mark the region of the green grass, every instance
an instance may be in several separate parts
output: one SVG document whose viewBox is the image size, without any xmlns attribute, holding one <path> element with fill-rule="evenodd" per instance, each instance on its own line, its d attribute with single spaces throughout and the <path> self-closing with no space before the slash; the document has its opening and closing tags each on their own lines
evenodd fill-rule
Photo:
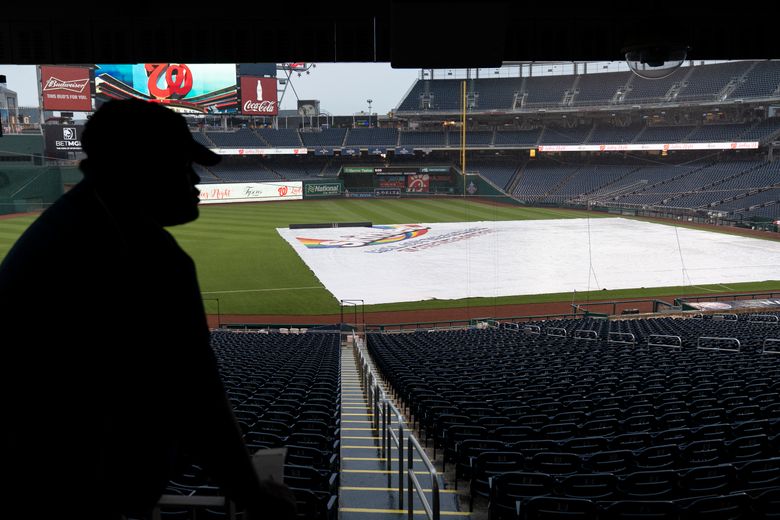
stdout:
<svg viewBox="0 0 780 520">
<path fill-rule="evenodd" d="M 192 256 L 196 264 L 207 311 L 214 313 L 218 310 L 223 314 L 293 314 L 304 315 L 335 314 L 339 312 L 339 304 L 294 251 L 276 232 L 276 228 L 295 223 L 370 221 L 377 224 L 431 222 L 519 220 L 561 218 L 604 217 L 608 215 L 557 209 L 531 208 L 487 204 L 459 199 L 385 200 L 341 200 L 333 200 L 235 205 L 201 206 L 201 218 L 190 224 L 170 229 L 183 248 Z M 546 294 L 491 298 L 475 298 L 456 300 L 435 300 L 367 306 L 366 310 L 407 310 L 466 307 L 488 307 L 498 305 L 571 300 L 571 294 Z M 622 298 L 677 297 L 687 294 L 730 291 L 722 286 L 713 285 L 700 288 L 674 287 L 604 291 L 577 294 L 577 300 Z M 35 218 L 24 216 L 0 221 L 0 259 L 4 256 L 15 240 Z M 780 290 L 780 281 L 729 284 L 730 289 L 741 292 Z"/>
</svg>

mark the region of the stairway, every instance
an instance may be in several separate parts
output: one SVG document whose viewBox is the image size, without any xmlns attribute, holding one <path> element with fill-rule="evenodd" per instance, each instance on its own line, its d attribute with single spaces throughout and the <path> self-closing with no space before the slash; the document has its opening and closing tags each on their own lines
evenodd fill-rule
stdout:
<svg viewBox="0 0 780 520">
<path fill-rule="evenodd" d="M 361 386 L 360 376 L 355 358 L 353 347 L 351 344 L 342 346 L 341 387 L 341 469 L 339 495 L 339 520 L 399 520 L 407 518 L 407 508 L 399 508 L 399 491 L 398 450 L 394 445 L 388 452 L 393 456 L 389 469 L 386 457 L 382 457 L 382 441 L 379 431 L 373 428 L 374 416 L 367 397 Z M 461 511 L 456 490 L 446 489 L 444 480 L 439 475 L 441 518 L 459 517 L 468 519 L 472 514 Z M 415 473 L 422 484 L 429 503 L 431 502 L 430 476 L 418 454 L 414 460 Z M 408 490 L 406 473 L 407 465 L 406 441 L 408 437 L 405 433 L 403 470 L 404 480 L 404 503 L 406 503 Z M 414 517 L 424 519 L 426 515 L 419 498 L 415 496 L 414 507 Z M 381 381 L 379 386 L 389 395 Z"/>
</svg>

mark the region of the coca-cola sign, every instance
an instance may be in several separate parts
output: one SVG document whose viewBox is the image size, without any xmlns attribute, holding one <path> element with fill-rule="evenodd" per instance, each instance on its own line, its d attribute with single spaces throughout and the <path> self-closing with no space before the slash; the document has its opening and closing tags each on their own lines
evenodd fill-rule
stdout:
<svg viewBox="0 0 780 520">
<path fill-rule="evenodd" d="M 92 111 L 90 80 L 90 69 L 85 67 L 44 66 L 41 69 L 41 90 L 44 110 L 79 111 Z"/>
<path fill-rule="evenodd" d="M 279 112 L 276 107 L 276 102 L 272 101 L 262 101 L 258 103 L 250 101 L 246 101 L 243 106 L 243 111 L 245 114 L 250 113 L 259 113 L 265 115 L 273 115 Z"/>
<path fill-rule="evenodd" d="M 242 115 L 251 115 L 274 116 L 278 114 L 277 86 L 277 80 L 274 78 L 270 78 L 250 76 L 242 76 L 240 80 L 241 92 Z"/>
</svg>

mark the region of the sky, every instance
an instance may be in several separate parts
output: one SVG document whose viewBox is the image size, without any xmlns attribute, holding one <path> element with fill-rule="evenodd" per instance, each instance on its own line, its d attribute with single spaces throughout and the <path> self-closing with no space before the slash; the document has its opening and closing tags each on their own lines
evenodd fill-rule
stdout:
<svg viewBox="0 0 780 520">
<path fill-rule="evenodd" d="M 292 77 L 292 88 L 288 86 L 280 106 L 282 110 L 297 110 L 295 91 L 300 99 L 320 99 L 320 109 L 334 115 L 350 115 L 368 110 L 367 99 L 372 99 L 371 113 L 386 114 L 397 106 L 418 77 L 420 69 L 393 69 L 386 63 L 335 64 L 327 63 L 311 68 L 308 75 L 303 73 L 299 78 L 295 72 Z M 38 106 L 38 97 L 35 67 L 28 65 L 0 65 L 0 75 L 7 75 L 7 88 L 17 92 L 20 106 Z"/>
</svg>

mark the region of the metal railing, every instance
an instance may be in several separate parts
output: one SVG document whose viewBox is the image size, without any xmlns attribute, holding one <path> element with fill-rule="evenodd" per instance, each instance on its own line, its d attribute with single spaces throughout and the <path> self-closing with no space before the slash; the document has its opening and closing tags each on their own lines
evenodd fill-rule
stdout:
<svg viewBox="0 0 780 520">
<path fill-rule="evenodd" d="M 670 335 L 650 334 L 647 339 L 647 347 L 653 346 L 668 347 L 678 348 L 682 348 L 682 340 L 680 336 Z M 658 342 L 658 340 L 672 340 L 673 342 L 669 342 L 665 343 L 661 342 Z"/>
<path fill-rule="evenodd" d="M 388 467 L 388 485 L 391 481 L 393 460 L 392 453 L 393 446 L 397 448 L 399 510 L 404 508 L 404 470 L 403 472 L 405 422 L 402 415 L 380 387 L 378 379 L 368 360 L 368 354 L 363 350 L 362 339 L 352 333 L 353 349 L 361 383 L 367 395 L 369 408 L 373 412 L 372 427 L 380 433 L 381 447 L 381 455 Z M 410 429 L 405 429 L 408 433 L 407 444 L 408 459 L 406 471 L 408 499 L 406 504 L 409 520 L 414 516 L 414 494 L 419 495 L 424 511 L 430 520 L 440 520 L 440 501 L 438 472 L 417 440 L 411 433 Z M 430 504 L 414 471 L 414 452 L 418 452 L 422 461 L 431 477 L 432 487 L 432 498 Z M 393 415 L 398 426 L 397 431 L 393 427 Z"/>
<path fill-rule="evenodd" d="M 739 352 L 741 348 L 741 343 L 738 338 L 728 337 L 715 337 L 703 336 L 698 338 L 697 343 L 697 349 L 704 350 L 714 350 L 735 352 Z M 714 346 L 706 346 L 710 343 L 714 343 Z"/>
<path fill-rule="evenodd" d="M 416 438 L 411 435 L 408 438 L 408 463 L 407 467 L 408 483 L 408 519 L 412 520 L 414 515 L 413 505 L 414 501 L 414 494 L 416 493 L 420 499 L 422 505 L 427 517 L 433 520 L 440 520 L 440 499 L 438 477 L 437 471 L 426 455 Z M 414 454 L 415 450 L 419 453 L 423 462 L 431 476 L 432 504 L 429 504 L 423 490 L 423 488 L 414 472 Z"/>
<path fill-rule="evenodd" d="M 636 345 L 636 339 L 633 333 L 614 332 L 608 332 L 607 344 L 623 344 Z"/>
<path fill-rule="evenodd" d="M 766 338 L 763 343 L 760 353 L 763 354 L 780 354 L 780 339 L 774 338 Z"/>
</svg>

